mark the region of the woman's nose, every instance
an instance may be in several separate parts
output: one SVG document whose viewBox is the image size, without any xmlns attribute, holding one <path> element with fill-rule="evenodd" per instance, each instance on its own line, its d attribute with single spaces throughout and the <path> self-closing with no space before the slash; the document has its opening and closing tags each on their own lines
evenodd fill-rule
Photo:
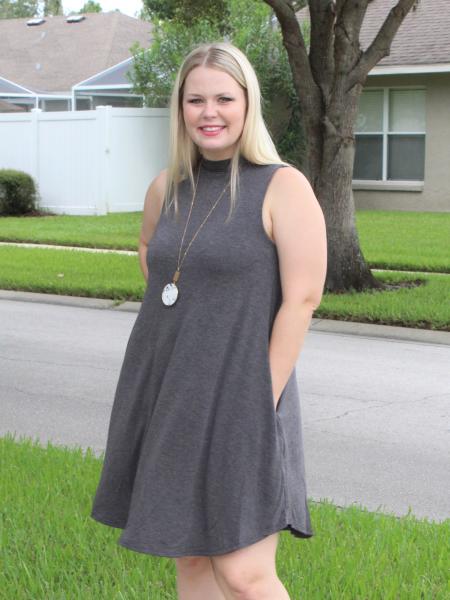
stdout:
<svg viewBox="0 0 450 600">
<path fill-rule="evenodd" d="M 217 107 L 215 103 L 216 102 L 210 101 L 212 102 L 206 102 L 204 105 L 203 116 L 215 116 L 217 113 Z"/>
</svg>

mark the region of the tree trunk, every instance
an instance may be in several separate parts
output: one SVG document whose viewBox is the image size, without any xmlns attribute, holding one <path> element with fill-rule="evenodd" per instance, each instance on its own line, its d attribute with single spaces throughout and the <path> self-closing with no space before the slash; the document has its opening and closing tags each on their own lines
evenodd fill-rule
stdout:
<svg viewBox="0 0 450 600">
<path fill-rule="evenodd" d="M 352 191 L 353 166 L 355 150 L 354 124 L 356 120 L 359 99 L 367 74 L 383 57 L 389 54 L 392 39 L 415 0 L 397 0 L 397 4 L 390 10 L 384 22 L 369 48 L 362 52 L 359 41 L 359 35 L 369 0 L 312 0 L 308 2 L 311 21 L 311 42 L 308 54 L 295 12 L 304 2 L 297 3 L 292 0 L 264 0 L 274 11 L 279 21 L 304 122 L 303 127 L 307 137 L 307 163 L 303 172 L 309 179 L 323 211 L 327 227 L 328 263 L 325 291 L 337 292 L 389 287 L 378 281 L 372 274 L 363 257 L 355 224 L 355 210 Z"/>
<path fill-rule="evenodd" d="M 355 210 L 352 191 L 353 164 L 355 149 L 355 140 L 353 130 L 358 108 L 359 86 L 355 86 L 351 91 L 343 95 L 341 99 L 335 98 L 331 106 L 324 109 L 321 132 L 317 133 L 317 127 L 308 133 L 310 147 L 322 147 L 321 161 L 319 165 L 310 167 L 310 180 L 323 210 L 327 228 L 328 255 L 329 259 L 325 287 L 326 291 L 341 292 L 353 289 L 359 291 L 369 288 L 382 288 L 383 286 L 372 274 L 366 263 L 361 250 L 355 222 Z"/>
</svg>

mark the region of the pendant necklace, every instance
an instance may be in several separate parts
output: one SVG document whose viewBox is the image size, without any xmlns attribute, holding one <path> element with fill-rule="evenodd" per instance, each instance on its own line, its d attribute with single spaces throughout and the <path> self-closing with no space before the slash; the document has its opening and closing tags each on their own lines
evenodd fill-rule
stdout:
<svg viewBox="0 0 450 600">
<path fill-rule="evenodd" d="M 201 162 L 199 163 L 197 178 L 189 213 L 183 234 L 178 255 L 177 268 L 173 276 L 172 282 L 165 285 L 162 294 L 162 301 L 166 306 L 170 306 L 174 304 L 178 298 L 179 292 L 177 285 L 176 285 L 179 279 L 181 271 L 181 266 L 191 245 L 199 232 L 220 200 L 231 182 L 227 183 L 216 201 L 199 227 L 188 245 L 180 262 L 181 249 L 195 200 L 201 167 Z"/>
</svg>

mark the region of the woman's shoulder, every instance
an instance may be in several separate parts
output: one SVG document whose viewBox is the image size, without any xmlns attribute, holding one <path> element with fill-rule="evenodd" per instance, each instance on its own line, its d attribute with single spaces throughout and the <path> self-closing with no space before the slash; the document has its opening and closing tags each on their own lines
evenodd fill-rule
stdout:
<svg viewBox="0 0 450 600">
<path fill-rule="evenodd" d="M 272 200 L 270 205 L 274 199 L 292 197 L 304 197 L 305 194 L 312 195 L 313 191 L 312 187 L 307 177 L 299 169 L 292 165 L 288 164 L 277 164 L 278 168 L 274 169 L 274 173 L 270 180 L 268 188 L 268 194 Z"/>
<path fill-rule="evenodd" d="M 308 181 L 306 177 L 299 169 L 287 162 L 275 162 L 259 164 L 245 160 L 249 166 L 254 168 L 255 172 L 262 171 L 268 171 L 273 173 L 272 180 L 285 183 L 287 185 L 292 184 L 297 185 L 301 184 L 305 185 Z"/>
<path fill-rule="evenodd" d="M 164 168 L 156 175 L 152 182 L 152 183 L 158 191 L 163 193 L 166 185 L 168 172 L 168 168 Z"/>
<path fill-rule="evenodd" d="M 280 182 L 284 185 L 303 186 L 307 184 L 309 185 L 309 182 L 306 176 L 296 167 L 288 163 L 274 163 L 275 171 L 273 178 L 273 180 Z"/>
<path fill-rule="evenodd" d="M 168 169 L 166 168 L 158 173 L 153 179 L 149 185 L 146 193 L 145 200 L 145 204 L 155 206 L 158 213 L 161 210 L 164 198 L 166 186 Z"/>
<path fill-rule="evenodd" d="M 241 155 L 240 156 L 240 162 L 250 167 L 254 167 L 256 169 L 267 170 L 275 170 L 282 167 L 286 170 L 293 170 L 297 171 L 296 167 L 290 163 L 285 161 L 280 160 L 279 162 L 256 162 Z"/>
</svg>

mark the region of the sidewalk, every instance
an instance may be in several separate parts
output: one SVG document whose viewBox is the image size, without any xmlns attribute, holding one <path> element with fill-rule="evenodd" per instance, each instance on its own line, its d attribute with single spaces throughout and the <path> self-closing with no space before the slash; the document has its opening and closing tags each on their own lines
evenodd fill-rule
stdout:
<svg viewBox="0 0 450 600">
<path fill-rule="evenodd" d="M 47 249 L 68 250 L 72 250 L 85 252 L 106 253 L 110 253 L 130 255 L 136 255 L 139 253 L 137 251 L 133 251 L 113 249 L 106 249 L 92 248 L 76 246 L 59 245 L 53 244 L 46 244 L 22 242 L 0 242 L 0 246 L 12 246 L 32 248 L 43 248 Z"/>
<path fill-rule="evenodd" d="M 384 325 L 326 319 L 313 319 L 311 323 L 310 330 L 319 332 L 380 338 L 384 338 L 446 345 L 450 346 L 450 332 L 439 331 Z M 142 302 L 119 301 L 110 299 L 92 298 L 64 295 L 38 293 L 21 291 L 5 290 L 0 290 L 0 300 L 25 301 L 38 303 L 71 306 L 83 308 L 109 309 L 115 311 L 138 312 Z"/>
</svg>

